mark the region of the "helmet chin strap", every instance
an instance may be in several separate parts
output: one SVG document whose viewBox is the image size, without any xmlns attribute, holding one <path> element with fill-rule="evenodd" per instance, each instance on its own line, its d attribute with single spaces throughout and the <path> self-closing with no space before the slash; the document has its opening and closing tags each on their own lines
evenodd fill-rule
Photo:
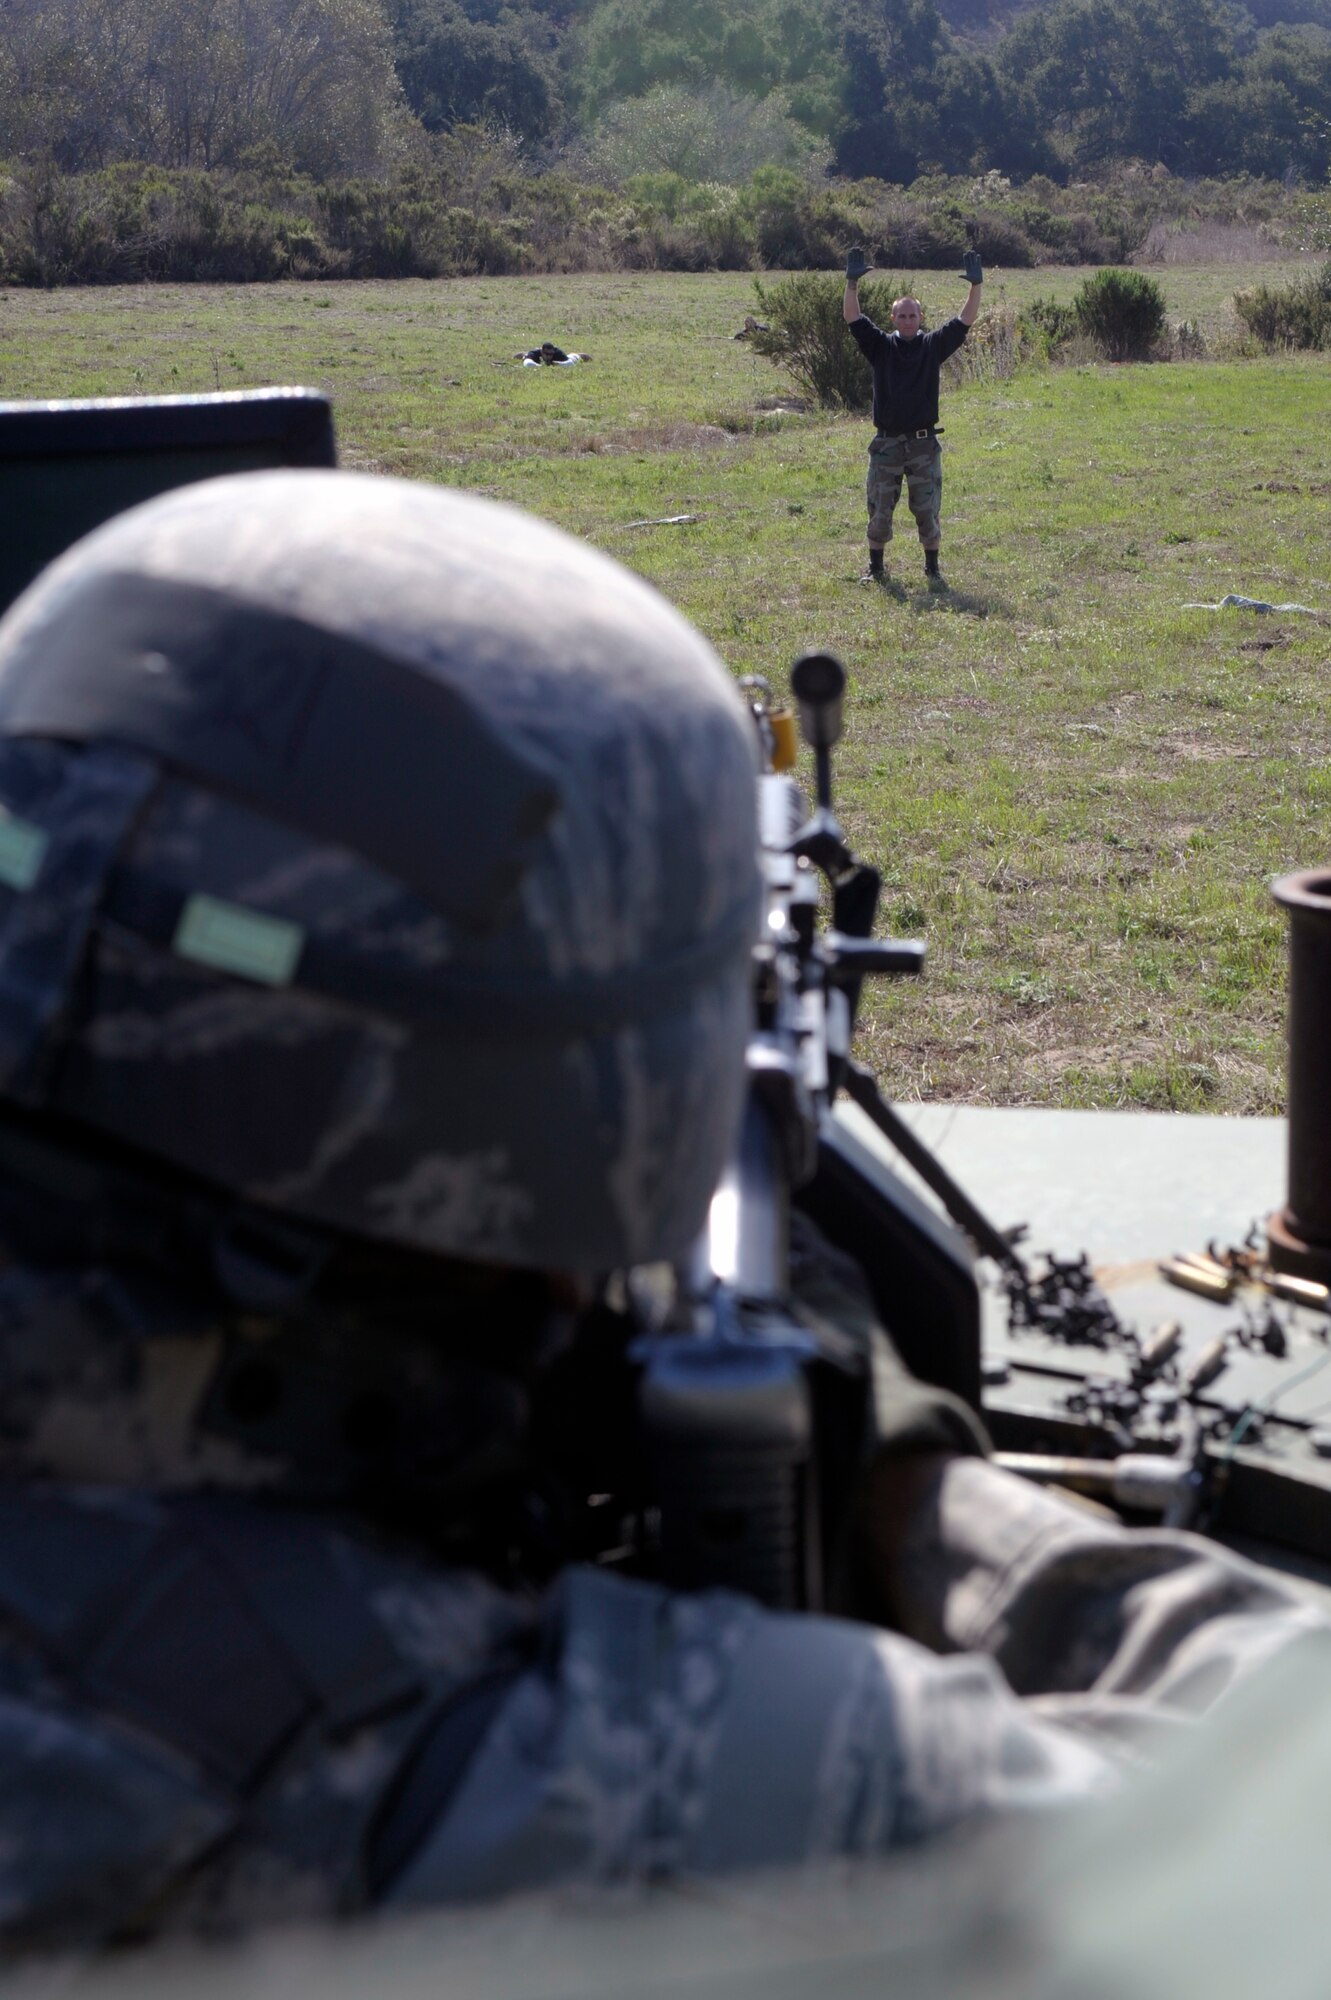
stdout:
<svg viewBox="0 0 1331 2000">
<path fill-rule="evenodd" d="M 190 1291 L 197 1305 L 220 1317 L 230 1310 L 260 1315 L 289 1313 L 311 1295 L 336 1245 L 331 1233 L 262 1210 L 133 1153 L 83 1127 L 0 1103 L 0 1238 L 10 1250 L 44 1264 L 71 1266 L 87 1258 L 144 1271 Z"/>
<path fill-rule="evenodd" d="M 557 1302 L 536 1274 L 496 1273 L 340 1238 L 242 1204 L 59 1121 L 0 1105 L 0 1289 L 14 1287 L 10 1310 L 42 1335 L 24 1347 L 0 1456 L 3 1467 L 96 1484 L 144 1485 L 163 1491 L 254 1488 L 324 1504 L 354 1502 L 374 1510 L 427 1505 L 428 1520 L 443 1533 L 481 1490 L 497 1497 L 512 1488 L 524 1459 L 530 1417 L 528 1377 L 540 1372 Z"/>
</svg>

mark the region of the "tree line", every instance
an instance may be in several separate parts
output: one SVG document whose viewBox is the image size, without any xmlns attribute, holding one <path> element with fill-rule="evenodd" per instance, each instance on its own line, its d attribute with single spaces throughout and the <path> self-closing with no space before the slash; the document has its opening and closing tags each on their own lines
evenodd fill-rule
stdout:
<svg viewBox="0 0 1331 2000">
<path fill-rule="evenodd" d="M 667 151 L 687 105 L 710 134 L 724 133 L 745 102 L 767 106 L 769 159 L 818 155 L 839 174 L 907 183 L 926 173 L 1039 172 L 1063 179 L 1133 157 L 1182 173 L 1325 177 L 1331 133 L 1331 0 L 1255 0 L 1264 20 L 1216 0 L 1054 0 L 1028 7 L 1000 30 L 980 12 L 987 0 L 725 0 L 600 0 L 559 10 L 536 0 L 395 0 L 394 31 L 409 99 L 427 127 L 498 116 L 536 143 L 580 140 L 600 167 L 641 166 L 648 146 Z M 705 116 L 707 93 L 720 94 L 723 118 Z"/>
<path fill-rule="evenodd" d="M 379 0 L 5 0 L 0 12 L 0 157 L 15 161 L 46 159 L 66 173 L 88 172 L 125 160 L 185 169 L 229 167 L 264 144 L 315 174 L 366 170 L 382 163 L 393 120 L 403 116 L 390 27 Z"/>
<path fill-rule="evenodd" d="M 905 184 L 925 175 L 998 172 L 1068 181 L 1130 158 L 1188 175 L 1250 175 L 1318 182 L 1331 166 L 1331 0 L 1255 0 L 1256 15 L 1213 0 L 1049 0 L 996 22 L 986 0 L 658 0 L 5 0 L 0 12 L 0 158 L 81 174 L 127 160 L 172 169 L 235 169 L 262 157 L 315 177 L 393 172 L 425 136 L 481 125 L 522 145 L 529 168 L 556 167 L 613 187 L 653 170 L 734 184 L 764 165 Z"/>
</svg>

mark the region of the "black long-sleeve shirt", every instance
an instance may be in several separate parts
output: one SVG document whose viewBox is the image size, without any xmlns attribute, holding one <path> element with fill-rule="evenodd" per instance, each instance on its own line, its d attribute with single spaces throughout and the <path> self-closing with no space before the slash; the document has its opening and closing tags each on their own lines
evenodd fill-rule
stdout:
<svg viewBox="0 0 1331 2000">
<path fill-rule="evenodd" d="M 939 410 L 939 377 L 942 362 L 963 344 L 969 328 L 955 316 L 933 331 L 917 333 L 909 342 L 894 331 L 888 335 L 864 315 L 847 323 L 850 332 L 873 369 L 874 385 L 873 412 L 876 429 L 894 436 L 937 425 Z"/>
</svg>

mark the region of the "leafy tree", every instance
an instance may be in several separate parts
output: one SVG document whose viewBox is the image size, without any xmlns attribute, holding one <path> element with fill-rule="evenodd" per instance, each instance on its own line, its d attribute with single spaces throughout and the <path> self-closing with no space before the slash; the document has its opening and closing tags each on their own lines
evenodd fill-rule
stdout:
<svg viewBox="0 0 1331 2000">
<path fill-rule="evenodd" d="M 555 57 L 555 29 L 539 14 L 502 5 L 486 15 L 463 6 L 460 0 L 396 0 L 393 19 L 397 70 L 410 105 L 429 131 L 450 130 L 461 124 L 499 123 L 532 140 L 547 137 L 560 121 L 561 108 Z"/>
<path fill-rule="evenodd" d="M 1237 75 L 1188 94 L 1183 163 L 1189 171 L 1205 175 L 1244 172 L 1280 178 L 1313 149 L 1298 105 L 1283 84 Z"/>
<path fill-rule="evenodd" d="M 1187 154 L 1187 95 L 1228 78 L 1234 65 L 1230 19 L 1215 0 L 1054 0 L 1052 5 L 1022 15 L 999 45 L 996 57 L 1004 74 L 1027 89 L 1040 127 L 1056 138 L 1070 165 L 1087 169 L 1124 156 L 1183 165 Z"/>
<path fill-rule="evenodd" d="M 1255 28 L 1261 29 L 1284 24 L 1313 24 L 1331 31 L 1331 0 L 1245 0 L 1243 13 Z"/>
<path fill-rule="evenodd" d="M 789 113 L 815 133 L 831 137 L 841 117 L 843 74 L 836 33 L 820 0 L 670 0 L 599 0 L 566 44 L 566 55 L 575 68 L 585 117 L 591 118 L 615 102 L 642 97 L 658 86 L 673 85 L 695 94 L 716 82 L 741 97 L 760 98 L 781 89 Z"/>
<path fill-rule="evenodd" d="M 7 0 L 0 12 L 0 77 L 9 85 L 0 96 L 0 151 L 43 154 L 68 171 L 129 159 L 180 168 L 230 166 L 255 145 L 271 143 L 291 162 L 315 172 L 371 169 L 389 148 L 399 97 L 386 22 L 378 0 L 268 0 L 261 10 L 249 0 Z"/>
<path fill-rule="evenodd" d="M 1279 26 L 1261 35 L 1241 66 L 1245 88 L 1266 96 L 1267 108 L 1257 115 L 1277 119 L 1280 92 L 1297 112 L 1297 135 L 1287 114 L 1283 115 L 1282 147 L 1268 151 L 1267 164 L 1250 169 L 1281 177 L 1292 169 L 1314 180 L 1324 180 L 1331 169 L 1331 27 L 1301 24 Z"/>
<path fill-rule="evenodd" d="M 758 167 L 808 160 L 818 143 L 787 114 L 780 92 L 763 98 L 737 96 L 719 83 L 693 94 L 677 85 L 658 86 L 643 96 L 611 105 L 594 129 L 591 148 L 592 166 L 612 183 L 621 183 L 635 176 L 666 173 L 689 181 L 735 183 L 746 180 Z"/>
<path fill-rule="evenodd" d="M 908 183 L 923 172 L 980 172 L 993 165 L 1025 173 L 1051 164 L 1048 149 L 1039 143 L 1021 87 L 997 70 L 991 58 L 957 46 L 934 0 L 873 0 L 873 5 L 847 7 L 843 17 L 843 54 L 847 71 L 846 120 L 837 149 L 837 165 L 845 174 Z"/>
</svg>

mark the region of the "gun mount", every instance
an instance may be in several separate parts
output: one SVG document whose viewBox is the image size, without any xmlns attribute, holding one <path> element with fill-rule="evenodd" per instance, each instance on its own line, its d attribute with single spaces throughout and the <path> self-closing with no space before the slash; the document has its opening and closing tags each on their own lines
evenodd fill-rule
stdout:
<svg viewBox="0 0 1331 2000">
<path fill-rule="evenodd" d="M 976 1200 L 960 1186 L 912 1117 L 891 1106 L 850 1052 L 862 977 L 919 972 L 925 949 L 918 941 L 870 939 L 880 878 L 850 851 L 832 805 L 831 752 L 841 734 L 845 671 L 831 654 L 800 658 L 790 678 L 801 731 L 815 758 L 815 803 L 807 813 L 793 780 L 794 720 L 757 679 L 745 683 L 769 767 L 759 781 L 760 846 L 767 889 L 765 928 L 755 953 L 756 1027 L 750 1053 L 751 1109 L 736 1158 L 719 1191 L 694 1281 L 694 1299 L 727 1300 L 721 1314 L 778 1313 L 786 1297 L 790 1210 L 803 1210 L 865 1270 L 880 1315 L 913 1371 L 981 1405 L 1005 1464 L 1107 1499 L 1122 1511 L 1253 1543 L 1268 1560 L 1324 1563 L 1331 1554 L 1331 1074 L 1331 870 L 1286 877 L 1273 891 L 1291 914 L 1289 1200 L 1240 1250 L 1200 1253 L 1207 1236 L 1241 1236 L 1262 1198 L 1250 1133 L 1241 1133 L 1223 1196 L 1211 1120 L 973 1109 L 969 1117 L 1004 1125 Z M 1033 1212 L 1054 1248 L 1028 1260 L 1015 1249 L 1026 1227 L 998 1228 L 982 1205 L 1014 1200 L 1013 1158 L 1023 1156 Z M 818 1461 L 814 1401 L 795 1396 L 785 1409 L 786 1479 Z M 777 1585 L 777 1602 L 819 1603 L 818 1565 Z M 785 1340 L 786 1386 L 809 1381 L 814 1352 Z M 1059 1212 L 1076 1190 L 1085 1206 L 1083 1238 L 1074 1243 Z M 688 1575 L 711 1574 L 695 1540 Z M 787 1522 L 787 1548 L 801 1545 L 795 1512 Z M 837 1501 L 824 1490 L 823 1541 Z M 695 1488 L 694 1524 L 709 1488 Z M 1101 1246 L 1094 1267 L 1080 1242 Z"/>
<path fill-rule="evenodd" d="M 873 1431 L 870 1357 L 810 1324 L 793 1303 L 790 1265 L 792 1211 L 801 1210 L 865 1272 L 881 1320 L 915 1373 L 979 1402 L 979 1305 L 975 1249 L 1018 1267 L 1013 1250 L 880 1095 L 872 1075 L 850 1058 L 863 979 L 917 974 L 925 959 L 922 942 L 872 937 L 880 889 L 879 873 L 852 853 L 833 808 L 830 754 L 841 733 L 846 670 L 833 655 L 813 652 L 797 660 L 790 679 L 802 735 L 815 756 L 816 796 L 808 810 L 793 776 L 795 720 L 759 678 L 745 682 L 762 752 L 757 807 L 759 853 L 765 893 L 754 957 L 754 1023 L 747 1056 L 750 1090 L 737 1148 L 714 1196 L 706 1228 L 680 1279 L 671 1316 L 634 1348 L 642 1372 L 639 1407 L 659 1500 L 662 1573 L 687 1587 L 724 1583 L 790 1608 L 827 1603 L 841 1526 Z M 842 1116 L 839 1095 L 856 1105 L 862 1123 L 891 1137 L 964 1233 L 944 1225 Z"/>
</svg>

